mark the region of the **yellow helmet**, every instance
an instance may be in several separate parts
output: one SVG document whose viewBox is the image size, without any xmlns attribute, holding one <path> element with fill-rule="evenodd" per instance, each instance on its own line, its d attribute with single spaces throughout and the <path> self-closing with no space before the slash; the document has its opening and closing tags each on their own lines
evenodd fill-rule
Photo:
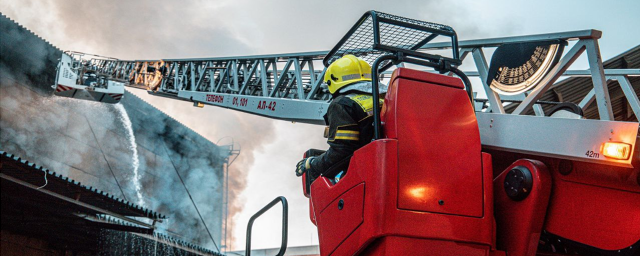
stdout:
<svg viewBox="0 0 640 256">
<path fill-rule="evenodd" d="M 333 94 L 341 88 L 352 83 L 360 81 L 371 81 L 371 66 L 365 61 L 353 55 L 346 55 L 335 61 L 328 67 L 324 76 L 324 81 L 328 86 L 330 93 Z"/>
</svg>

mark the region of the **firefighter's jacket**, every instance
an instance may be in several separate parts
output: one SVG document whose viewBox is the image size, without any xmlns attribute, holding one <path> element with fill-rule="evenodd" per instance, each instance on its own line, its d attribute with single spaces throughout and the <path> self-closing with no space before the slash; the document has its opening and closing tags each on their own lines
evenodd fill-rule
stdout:
<svg viewBox="0 0 640 256">
<path fill-rule="evenodd" d="M 312 170 L 317 173 L 327 177 L 333 177 L 338 173 L 325 173 L 330 167 L 353 154 L 354 151 L 367 144 L 373 139 L 373 95 L 355 91 L 337 95 L 329 106 L 327 112 L 324 116 L 325 121 L 328 126 L 325 130 L 325 136 L 328 140 L 330 147 L 327 151 L 316 158 L 311 164 Z M 383 101 L 381 98 L 379 106 L 382 106 Z"/>
</svg>

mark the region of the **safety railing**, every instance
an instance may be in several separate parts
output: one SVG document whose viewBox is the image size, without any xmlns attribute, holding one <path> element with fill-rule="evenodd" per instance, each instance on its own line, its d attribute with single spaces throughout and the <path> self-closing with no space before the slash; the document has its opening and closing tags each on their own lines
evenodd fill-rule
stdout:
<svg viewBox="0 0 640 256">
<path fill-rule="evenodd" d="M 347 54 L 355 55 L 369 63 L 373 63 L 377 59 L 391 52 L 396 52 L 416 54 L 420 55 L 424 59 L 428 59 L 437 62 L 443 60 L 460 65 L 457 35 L 451 27 L 444 25 L 402 17 L 375 11 L 369 11 L 364 14 L 329 53 L 324 57 L 323 64 L 328 67 L 332 62 Z M 439 36 L 449 37 L 451 41 L 451 48 L 454 56 L 450 58 L 416 51 Z M 389 62 L 384 62 L 385 69 L 389 67 Z"/>
<path fill-rule="evenodd" d="M 246 248 L 245 255 L 250 256 L 251 252 L 251 247 L 252 227 L 255 220 L 278 203 L 281 202 L 283 207 L 282 226 L 282 237 L 281 246 L 279 252 L 275 255 L 281 256 L 285 253 L 287 248 L 288 234 L 288 205 L 287 200 L 284 196 L 279 196 L 273 200 L 268 204 L 252 216 L 248 222 L 246 240 Z"/>
<path fill-rule="evenodd" d="M 473 104 L 471 83 L 464 73 L 456 68 L 461 63 L 456 32 L 449 26 L 406 18 L 373 11 L 369 11 L 363 15 L 339 42 L 325 57 L 323 61 L 324 65 L 328 66 L 334 61 L 347 54 L 355 55 L 372 64 L 372 87 L 374 114 L 374 140 L 381 138 L 381 129 L 379 95 L 379 74 L 392 66 L 405 62 L 433 68 L 442 73 L 451 72 L 461 77 L 464 83 L 470 99 Z M 452 58 L 421 52 L 417 50 L 439 36 L 449 37 L 451 41 Z"/>
</svg>

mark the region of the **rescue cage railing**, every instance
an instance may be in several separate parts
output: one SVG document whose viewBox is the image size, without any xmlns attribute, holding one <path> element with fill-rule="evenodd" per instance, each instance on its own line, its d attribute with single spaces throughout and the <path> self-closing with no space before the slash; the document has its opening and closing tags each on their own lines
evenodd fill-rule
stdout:
<svg viewBox="0 0 640 256">
<path fill-rule="evenodd" d="M 377 59 L 382 56 L 391 53 L 399 53 L 410 54 L 428 60 L 436 62 L 442 61 L 457 65 L 460 64 L 458 46 L 457 36 L 454 30 L 449 26 L 402 17 L 374 11 L 369 11 L 365 13 L 326 56 L 323 60 L 323 64 L 327 67 L 334 61 L 345 55 L 350 54 L 357 56 L 369 63 L 373 63 Z M 429 42 L 437 38 L 439 36 L 449 37 L 451 42 L 450 47 L 453 57 L 451 58 L 416 51 Z M 388 61 L 383 62 L 383 70 L 388 69 L 392 64 Z"/>
<path fill-rule="evenodd" d="M 459 57 L 457 36 L 454 30 L 449 26 L 405 18 L 373 11 L 369 11 L 363 15 L 339 42 L 325 57 L 323 61 L 325 66 L 329 66 L 332 62 L 345 55 L 352 54 L 357 56 L 368 62 L 372 62 L 372 82 L 374 130 L 374 140 L 381 139 L 381 128 L 379 94 L 379 74 L 393 66 L 405 62 L 433 68 L 440 73 L 452 72 L 460 77 L 463 81 L 470 100 L 473 106 L 472 88 L 470 82 L 465 74 L 455 67 L 461 64 Z M 447 43 L 452 51 L 453 58 L 416 51 L 438 36 L 450 37 L 451 44 Z"/>
<path fill-rule="evenodd" d="M 285 254 L 287 248 L 288 234 L 288 204 L 287 200 L 284 196 L 280 196 L 271 201 L 271 202 L 261 209 L 251 217 L 248 223 L 246 237 L 245 256 L 251 256 L 251 247 L 252 227 L 255 220 L 278 203 L 282 203 L 282 232 L 281 245 L 280 249 L 276 255 L 281 256 Z"/>
</svg>

